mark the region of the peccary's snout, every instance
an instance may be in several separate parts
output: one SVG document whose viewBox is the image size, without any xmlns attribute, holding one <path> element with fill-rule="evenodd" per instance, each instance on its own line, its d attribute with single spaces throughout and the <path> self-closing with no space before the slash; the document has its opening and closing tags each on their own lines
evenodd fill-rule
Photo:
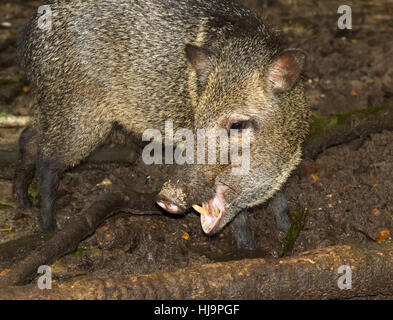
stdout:
<svg viewBox="0 0 393 320">
<path fill-rule="evenodd" d="M 182 214 L 184 211 L 192 206 L 200 215 L 202 229 L 207 234 L 213 234 L 220 230 L 219 226 L 224 222 L 225 224 L 232 219 L 233 216 L 227 217 L 227 212 L 225 195 L 229 188 L 227 186 L 219 185 L 215 186 L 214 191 L 205 193 L 205 194 L 199 189 L 197 184 L 192 185 L 188 184 L 182 184 L 178 180 L 176 184 L 168 180 L 155 200 L 157 204 L 166 211 L 175 214 Z M 205 191 L 212 189 L 205 186 Z M 232 211 L 237 208 L 233 207 Z"/>
<path fill-rule="evenodd" d="M 189 206 L 186 199 L 186 191 L 181 186 L 173 184 L 170 180 L 163 185 L 163 186 L 160 192 L 156 198 L 156 202 L 161 208 L 170 213 L 175 214 L 182 214 L 186 209 Z"/>
<path fill-rule="evenodd" d="M 184 212 L 184 208 L 181 207 L 176 203 L 171 200 L 161 197 L 157 197 L 156 202 L 161 208 L 170 213 L 175 214 L 180 214 Z"/>
</svg>

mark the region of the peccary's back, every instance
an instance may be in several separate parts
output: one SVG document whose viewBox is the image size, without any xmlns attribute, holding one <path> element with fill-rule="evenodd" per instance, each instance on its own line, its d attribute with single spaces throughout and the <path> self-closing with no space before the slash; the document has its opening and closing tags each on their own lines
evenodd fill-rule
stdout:
<svg viewBox="0 0 393 320">
<path fill-rule="evenodd" d="M 99 92 L 106 92 L 119 105 L 126 105 L 135 109 L 143 106 L 144 114 L 166 112 L 162 106 L 169 106 L 180 109 L 189 104 L 187 90 L 187 63 L 184 50 L 186 43 L 195 43 L 201 45 L 209 41 L 226 41 L 216 34 L 219 28 L 208 26 L 211 17 L 224 16 L 254 17 L 253 13 L 241 6 L 228 1 L 216 0 L 207 1 L 201 0 L 123 0 L 69 1 L 61 0 L 50 2 L 51 18 L 51 27 L 47 29 L 38 27 L 40 15 L 35 14 L 25 28 L 20 37 L 18 52 L 18 59 L 39 94 L 45 90 L 46 95 L 56 86 L 70 92 L 87 85 L 96 87 Z M 261 39 L 265 36 L 262 32 Z"/>
</svg>

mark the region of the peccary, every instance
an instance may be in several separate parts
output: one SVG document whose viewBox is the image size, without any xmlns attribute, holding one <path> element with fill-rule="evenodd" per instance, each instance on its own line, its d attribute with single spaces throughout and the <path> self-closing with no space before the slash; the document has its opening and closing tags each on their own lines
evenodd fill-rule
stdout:
<svg viewBox="0 0 393 320">
<path fill-rule="evenodd" d="M 168 212 L 179 213 L 196 204 L 203 204 L 199 208 L 203 230 L 208 234 L 217 233 L 244 209 L 263 203 L 278 191 L 301 159 L 301 146 L 308 129 L 309 112 L 300 75 L 305 63 L 305 54 L 299 49 L 284 49 L 278 36 L 262 20 L 257 14 L 235 2 L 220 0 L 120 0 L 64 1 L 48 1 L 50 14 L 43 26 L 39 25 L 43 13 L 36 13 L 22 31 L 18 45 L 18 60 L 30 80 L 35 100 L 34 124 L 23 132 L 20 139 L 20 159 L 15 182 L 15 195 L 22 210 L 30 206 L 27 188 L 37 168 L 41 201 L 42 229 L 47 230 L 56 228 L 55 203 L 60 174 L 66 167 L 75 166 L 103 141 L 116 123 L 140 140 L 146 129 L 156 129 L 164 133 L 165 121 L 172 121 L 174 130 L 186 127 L 195 133 L 197 128 L 210 128 L 214 130 L 233 130 L 250 138 L 250 170 L 242 175 L 233 175 L 234 163 L 184 165 L 164 184 L 156 202 Z M 239 150 L 243 150 L 238 138 Z"/>
</svg>

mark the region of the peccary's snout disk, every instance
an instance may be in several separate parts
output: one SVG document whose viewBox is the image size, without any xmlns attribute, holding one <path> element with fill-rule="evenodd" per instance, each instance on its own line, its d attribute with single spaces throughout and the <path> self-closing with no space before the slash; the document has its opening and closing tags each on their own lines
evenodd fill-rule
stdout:
<svg viewBox="0 0 393 320">
<path fill-rule="evenodd" d="M 161 208 L 170 213 L 175 214 L 181 214 L 183 211 L 179 206 L 171 201 L 171 200 L 160 199 L 155 202 L 161 207 Z"/>
<path fill-rule="evenodd" d="M 185 190 L 180 186 L 175 184 L 168 180 L 163 186 L 160 193 L 157 195 L 156 200 L 157 205 L 167 212 L 174 214 L 182 214 L 188 206 L 187 204 L 186 197 L 187 195 Z"/>
</svg>

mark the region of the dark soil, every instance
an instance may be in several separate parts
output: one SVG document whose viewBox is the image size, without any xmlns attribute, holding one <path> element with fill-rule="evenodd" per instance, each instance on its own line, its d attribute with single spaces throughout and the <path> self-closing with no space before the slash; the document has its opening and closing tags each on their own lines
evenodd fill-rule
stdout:
<svg viewBox="0 0 393 320">
<path fill-rule="evenodd" d="M 313 111 L 319 114 L 328 115 L 376 105 L 393 100 L 393 1 L 357 1 L 352 3 L 353 19 L 353 29 L 340 31 L 337 27 L 339 1 L 251 1 L 247 4 L 258 9 L 272 25 L 283 31 L 283 36 L 289 47 L 300 47 L 308 53 L 308 64 L 304 74 L 307 93 Z M 379 232 L 387 228 L 393 235 L 393 132 L 387 131 L 330 148 L 313 160 L 304 160 L 285 186 L 290 203 L 290 211 L 293 216 L 307 208 L 305 229 L 299 235 L 290 256 L 307 250 L 340 244 L 362 243 L 376 240 Z M 147 273 L 159 270 L 172 270 L 193 265 L 255 256 L 276 259 L 281 255 L 284 232 L 277 230 L 274 219 L 267 209 L 266 205 L 250 210 L 252 227 L 259 249 L 255 252 L 241 252 L 236 249 L 231 228 L 227 228 L 217 236 L 209 238 L 201 230 L 199 216 L 193 212 L 181 217 L 165 214 L 152 204 L 148 204 L 155 214 L 141 216 L 121 213 L 111 218 L 93 235 L 82 242 L 77 251 L 54 262 L 53 269 L 56 278 L 68 278 L 83 274 L 105 275 Z M 159 189 L 163 179 L 161 168 L 145 166 L 139 161 L 133 164 L 83 164 L 66 172 L 61 183 L 57 214 L 60 227 L 75 216 L 94 196 L 100 182 L 107 178 L 116 186 L 132 188 L 140 193 L 154 193 Z M 28 115 L 31 111 L 31 96 L 22 89 L 26 84 L 13 61 L 17 32 L 40 2 L 3 0 L 0 5 L 0 109 L 19 115 Z M 39 231 L 37 220 L 33 217 L 13 220 L 14 208 L 0 205 L 0 243 L 30 235 Z M 14 166 L 0 166 L 0 201 L 12 203 L 12 181 Z M 0 129 L 0 150 L 16 150 L 18 137 L 22 129 Z M 37 198 L 34 202 L 34 215 L 38 213 Z"/>
</svg>

